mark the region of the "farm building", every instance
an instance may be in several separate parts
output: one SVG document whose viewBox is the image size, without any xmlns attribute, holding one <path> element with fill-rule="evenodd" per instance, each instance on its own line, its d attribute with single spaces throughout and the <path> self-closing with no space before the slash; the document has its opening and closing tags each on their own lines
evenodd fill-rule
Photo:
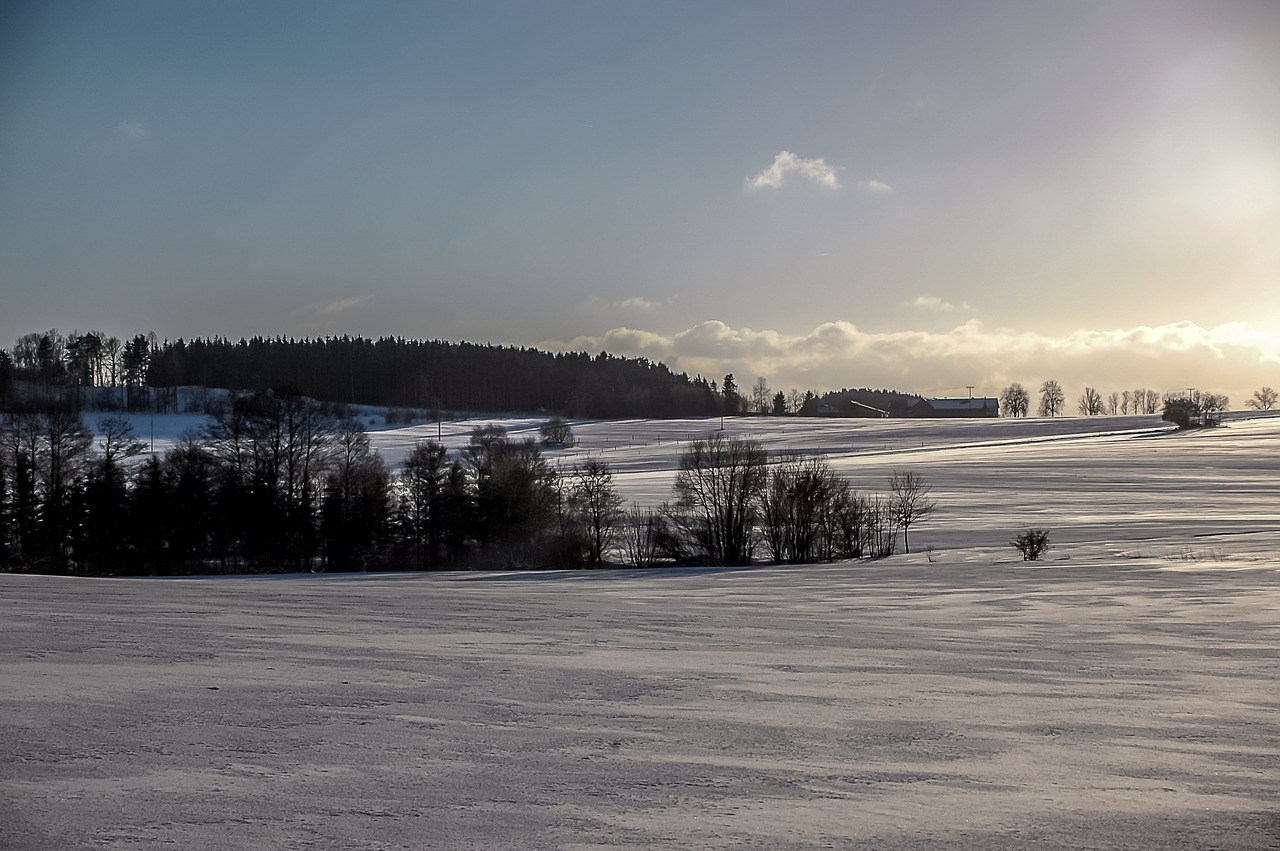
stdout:
<svg viewBox="0 0 1280 851">
<path fill-rule="evenodd" d="M 967 398 L 946 398 L 922 399 L 908 409 L 907 416 L 927 418 L 999 417 L 998 399 L 991 397 L 969 397 Z"/>
</svg>

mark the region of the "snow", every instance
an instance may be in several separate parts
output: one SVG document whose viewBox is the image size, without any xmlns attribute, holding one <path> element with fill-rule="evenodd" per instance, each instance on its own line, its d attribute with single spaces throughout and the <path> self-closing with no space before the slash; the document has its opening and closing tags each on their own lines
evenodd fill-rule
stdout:
<svg viewBox="0 0 1280 851">
<path fill-rule="evenodd" d="M 1280 524 L 1273 491 L 1280 464 L 1280 412 L 1236 413 L 1220 428 L 1180 433 L 1154 416 L 999 419 L 898 419 L 882 420 L 751 417 L 723 419 L 723 433 L 758 439 L 771 456 L 788 452 L 822 455 L 862 493 L 882 493 L 893 470 L 910 470 L 924 475 L 939 506 L 932 520 L 912 529 L 913 555 L 920 559 L 931 546 L 935 561 L 1017 557 L 1006 541 L 1024 526 L 1049 527 L 1055 546 L 1048 559 L 1081 558 L 1087 553 L 1122 558 L 1161 557 L 1246 559 L 1274 549 Z M 577 446 L 543 452 L 550 462 L 566 472 L 586 457 L 604 458 L 615 472 L 615 483 L 627 502 L 653 508 L 670 499 L 678 458 L 690 442 L 722 429 L 721 419 L 571 421 Z M 537 437 L 545 416 L 482 417 L 398 427 L 382 425 L 376 410 L 361 410 L 373 446 L 396 469 L 417 441 L 438 439 L 456 455 L 477 426 L 500 425 L 514 438 Z M 187 431 L 198 430 L 209 421 L 200 415 L 136 415 L 129 415 L 139 438 L 162 454 Z"/>
<path fill-rule="evenodd" d="M 933 483 L 938 514 L 911 534 L 917 552 L 870 563 L 690 570 L 419 574 L 124 580 L 0 575 L 0 847 L 371 848 L 737 848 L 1271 848 L 1280 840 L 1280 668 L 1280 506 L 1277 501 L 1280 418 L 1235 418 L 1221 429 L 1178 434 L 1149 417 L 978 422 L 731 420 L 725 429 L 755 435 L 771 450 L 822 451 L 863 490 L 879 490 L 892 469 L 920 471 Z M 720 425 L 718 421 L 575 423 L 580 447 L 548 453 L 562 464 L 598 451 L 618 468 L 618 485 L 633 500 L 666 499 L 676 457 L 689 439 Z M 1024 523 L 1051 528 L 1056 545 L 1045 562 L 1023 563 L 1005 542 Z M 392 462 L 435 426 L 378 430 L 373 440 Z M 442 425 L 447 444 L 458 448 L 477 421 Z M 505 421 L 517 435 L 537 428 L 531 418 Z M 157 417 L 159 443 L 180 430 Z"/>
</svg>

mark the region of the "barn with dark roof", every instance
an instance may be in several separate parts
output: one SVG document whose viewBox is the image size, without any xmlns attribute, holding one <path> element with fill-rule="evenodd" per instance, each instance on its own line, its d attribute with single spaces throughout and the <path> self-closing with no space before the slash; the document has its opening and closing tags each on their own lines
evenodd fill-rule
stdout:
<svg viewBox="0 0 1280 851">
<path fill-rule="evenodd" d="M 912 417 L 929 418 L 968 418 L 999 417 L 998 399 L 991 397 L 968 397 L 966 398 L 945 398 L 921 399 L 908 409 L 907 415 Z"/>
</svg>

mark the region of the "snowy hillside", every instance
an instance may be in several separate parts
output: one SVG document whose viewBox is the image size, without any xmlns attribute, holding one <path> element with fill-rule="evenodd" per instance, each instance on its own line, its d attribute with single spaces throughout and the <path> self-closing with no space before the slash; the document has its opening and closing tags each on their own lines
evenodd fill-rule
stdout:
<svg viewBox="0 0 1280 851">
<path fill-rule="evenodd" d="M 769 453 L 822 454 L 861 491 L 878 492 L 894 470 L 908 469 L 926 476 L 939 507 L 933 519 L 913 531 L 913 560 L 944 561 L 1017 558 L 1007 539 L 1025 525 L 1050 528 L 1056 545 L 1048 559 L 1100 557 L 1244 561 L 1280 547 L 1280 499 L 1275 494 L 1280 465 L 1280 417 L 1237 413 L 1222 428 L 1180 434 L 1154 416 L 991 420 L 877 420 L 762 418 L 728 418 L 722 423 L 725 432 L 759 439 Z M 615 471 L 615 483 L 626 500 L 653 507 L 668 499 L 679 456 L 690 441 L 721 428 L 720 419 L 574 421 L 575 448 L 545 451 L 551 461 L 566 470 L 587 456 L 603 457 Z M 416 441 L 440 439 L 454 452 L 463 448 L 473 428 L 492 423 L 504 426 L 513 437 L 537 437 L 543 417 L 481 418 L 402 427 L 382 426 L 380 417 L 364 413 L 373 446 L 396 468 Z M 207 422 L 200 415 L 133 415 L 138 437 L 162 453 L 185 432 Z"/>
</svg>

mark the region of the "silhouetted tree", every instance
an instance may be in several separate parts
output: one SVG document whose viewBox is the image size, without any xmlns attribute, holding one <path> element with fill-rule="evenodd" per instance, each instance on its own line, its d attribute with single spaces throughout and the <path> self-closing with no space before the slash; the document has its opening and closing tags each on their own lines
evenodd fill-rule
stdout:
<svg viewBox="0 0 1280 851">
<path fill-rule="evenodd" d="M 751 393 L 751 413 L 765 414 L 769 413 L 769 402 L 771 395 L 771 390 L 764 376 L 758 376 L 753 385 Z"/>
<path fill-rule="evenodd" d="M 1007 417 L 1024 417 L 1028 415 L 1030 400 L 1028 391 L 1019 383 L 1014 383 L 1004 388 L 1000 395 L 1000 408 L 1003 415 Z"/>
<path fill-rule="evenodd" d="M 401 503 L 402 528 L 409 542 L 416 565 L 434 566 L 441 560 L 448 530 L 445 515 L 445 495 L 451 471 L 446 449 L 435 441 L 423 441 L 415 444 L 406 458 L 399 476 L 403 497 Z M 461 517 L 449 519 L 461 523 Z"/>
<path fill-rule="evenodd" d="M 619 523 L 623 515 L 623 501 L 613 484 L 613 474 L 608 464 L 601 459 L 589 458 L 574 468 L 569 485 L 569 507 L 578 520 L 587 545 L 586 561 L 589 566 L 600 567 L 605 555 L 614 540 Z"/>
<path fill-rule="evenodd" d="M 774 563 L 808 563 L 824 558 L 826 554 L 824 536 L 832 509 L 841 491 L 841 481 L 823 458 L 788 456 L 773 463 L 769 469 L 766 483 L 759 497 L 759 512 L 762 534 Z"/>
<path fill-rule="evenodd" d="M 1277 391 L 1268 386 L 1264 386 L 1255 392 L 1251 398 L 1245 402 L 1248 406 L 1257 410 L 1270 410 L 1274 408 L 1278 399 Z"/>
<path fill-rule="evenodd" d="M 753 554 L 757 498 L 764 488 L 766 477 L 766 456 L 758 441 L 714 432 L 705 439 L 694 441 L 680 457 L 674 488 L 676 499 L 675 507 L 694 546 L 709 565 L 749 565 Z"/>
<path fill-rule="evenodd" d="M 390 511 L 390 475 L 380 454 L 372 450 L 368 436 L 358 420 L 346 418 L 338 423 L 328 475 L 326 479 L 321 514 L 321 537 L 325 566 L 329 570 L 365 569 L 382 564 Z"/>
<path fill-rule="evenodd" d="M 908 534 L 910 526 L 928 520 L 936 507 L 936 502 L 929 499 L 931 488 L 922 475 L 913 472 L 893 471 L 889 481 L 888 507 L 896 526 L 902 530 L 905 552 L 910 553 Z"/>
<path fill-rule="evenodd" d="M 1056 417 L 1061 413 L 1065 400 L 1062 388 L 1056 380 L 1047 380 L 1042 384 L 1039 411 L 1039 415 L 1043 417 Z"/>
<path fill-rule="evenodd" d="M 1100 393 L 1095 389 L 1091 387 L 1086 387 L 1085 390 L 1079 398 L 1077 403 L 1077 407 L 1080 414 L 1084 416 L 1095 416 L 1104 413 L 1105 409 L 1105 403 Z"/>
<path fill-rule="evenodd" d="M 736 382 L 732 373 L 729 373 L 724 376 L 722 387 L 723 406 L 722 410 L 725 415 L 736 415 L 741 412 L 742 405 L 742 401 L 737 388 Z"/>
<path fill-rule="evenodd" d="M 560 417 L 553 417 L 540 427 L 540 434 L 543 445 L 556 447 L 573 446 L 574 438 L 571 424 Z"/>
</svg>

